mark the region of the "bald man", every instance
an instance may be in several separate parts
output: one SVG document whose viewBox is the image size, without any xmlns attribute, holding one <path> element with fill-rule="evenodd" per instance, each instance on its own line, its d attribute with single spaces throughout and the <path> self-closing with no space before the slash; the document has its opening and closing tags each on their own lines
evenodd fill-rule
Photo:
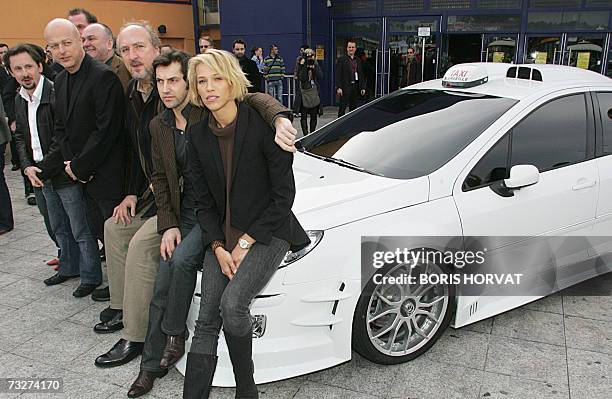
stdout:
<svg viewBox="0 0 612 399">
<path fill-rule="evenodd" d="M 50 217 L 52 226 L 69 225 L 69 230 L 56 235 L 57 239 L 70 241 L 69 237 L 70 230 L 77 245 L 69 246 L 75 253 L 76 260 L 67 266 L 61 264 L 59 273 L 46 281 L 47 285 L 59 284 L 68 279 L 80 275 L 81 283 L 72 295 L 79 297 L 88 296 L 102 281 L 100 261 L 95 235 L 101 235 L 102 226 L 95 227 L 87 218 L 92 216 L 91 212 L 86 212 L 88 202 L 89 208 L 97 210 L 104 219 L 110 217 L 114 208 L 123 198 L 124 152 L 122 137 L 125 101 L 119 78 L 107 67 L 85 53 L 81 43 L 81 38 L 75 26 L 69 20 L 57 18 L 51 21 L 45 28 L 44 37 L 55 60 L 65 69 L 57 75 L 55 82 L 54 140 L 48 153 L 39 164 L 38 178 L 44 182 L 43 193 L 52 199 L 49 208 L 63 206 L 67 217 L 62 220 Z M 49 178 L 64 173 L 75 183 L 65 187 L 55 187 L 49 182 Z M 63 267 L 70 267 L 69 272 L 63 273 Z"/>
<path fill-rule="evenodd" d="M 94 23 L 85 27 L 82 32 L 83 48 L 87 54 L 110 67 L 113 72 L 118 76 L 125 91 L 131 78 L 130 74 L 121 58 L 114 53 L 114 42 L 112 30 L 108 26 L 98 23 Z"/>
</svg>

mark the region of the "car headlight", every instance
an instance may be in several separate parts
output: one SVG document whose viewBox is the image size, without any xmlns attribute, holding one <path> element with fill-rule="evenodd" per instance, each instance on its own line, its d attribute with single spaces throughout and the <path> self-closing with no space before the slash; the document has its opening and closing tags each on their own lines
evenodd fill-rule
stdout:
<svg viewBox="0 0 612 399">
<path fill-rule="evenodd" d="M 307 230 L 306 232 L 310 240 L 310 244 L 300 250 L 296 252 L 289 251 L 279 266 L 279 268 L 284 267 L 300 259 L 313 250 L 318 244 L 321 240 L 323 236 L 323 230 Z"/>
</svg>

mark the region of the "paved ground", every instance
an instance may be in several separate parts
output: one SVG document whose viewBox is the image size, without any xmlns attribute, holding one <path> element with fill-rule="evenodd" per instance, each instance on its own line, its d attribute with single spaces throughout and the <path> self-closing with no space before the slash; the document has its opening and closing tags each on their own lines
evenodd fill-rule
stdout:
<svg viewBox="0 0 612 399">
<path fill-rule="evenodd" d="M 262 398 L 341 398 L 399 398 L 428 399 L 475 398 L 534 399 L 608 399 L 612 398 L 612 297 L 586 297 L 558 294 L 488 320 L 457 330 L 450 329 L 428 353 L 413 362 L 397 366 L 381 366 L 370 363 L 357 355 L 348 363 L 313 374 L 259 387 Z M 46 287 L 41 281 L 54 273 L 43 263 L 56 253 L 36 208 L 25 203 L 19 174 L 5 168 L 12 197 L 16 229 L 0 238 L 0 377 L 63 377 L 66 391 L 61 395 L 38 395 L 42 398 L 125 398 L 127 389 L 138 373 L 138 359 L 120 368 L 101 370 L 92 365 L 95 357 L 109 349 L 118 338 L 118 333 L 103 336 L 93 333 L 92 328 L 106 303 L 95 303 L 89 298 L 75 299 L 71 294 L 77 282 L 72 281 L 60 286 Z M 157 384 L 148 398 L 181 398 L 183 377 L 174 370 Z M 612 276 L 608 275 L 591 281 L 581 289 L 591 290 L 612 284 Z M 233 389 L 215 389 L 212 398 L 233 398 Z M 0 393 L 0 398 L 16 396 Z M 24 393 L 24 398 L 37 396 Z"/>
</svg>

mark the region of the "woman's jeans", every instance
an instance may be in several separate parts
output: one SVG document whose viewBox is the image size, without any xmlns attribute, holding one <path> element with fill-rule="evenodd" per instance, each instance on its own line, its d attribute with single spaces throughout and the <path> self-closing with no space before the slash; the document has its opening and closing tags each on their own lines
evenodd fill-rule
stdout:
<svg viewBox="0 0 612 399">
<path fill-rule="evenodd" d="M 209 248 L 206 252 L 203 273 L 201 281 L 201 302 L 190 352 L 211 355 L 217 355 L 217 347 L 220 330 L 222 325 L 226 333 L 236 337 L 242 337 L 252 332 L 252 322 L 249 307 L 255 296 L 262 290 L 272 277 L 289 249 L 289 245 L 286 241 L 273 237 L 269 246 L 257 242 L 253 245 L 245 257 L 231 281 L 222 273 L 216 257 Z"/>
</svg>

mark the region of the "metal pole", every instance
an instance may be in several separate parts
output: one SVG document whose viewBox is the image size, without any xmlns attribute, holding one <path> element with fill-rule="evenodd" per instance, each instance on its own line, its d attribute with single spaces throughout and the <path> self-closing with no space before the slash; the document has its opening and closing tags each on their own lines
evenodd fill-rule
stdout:
<svg viewBox="0 0 612 399">
<path fill-rule="evenodd" d="M 425 59 L 425 45 L 426 39 L 427 38 L 423 37 L 422 46 L 422 52 L 421 50 L 422 55 L 422 59 L 421 63 L 422 69 L 421 82 L 425 81 L 424 80 Z"/>
</svg>

